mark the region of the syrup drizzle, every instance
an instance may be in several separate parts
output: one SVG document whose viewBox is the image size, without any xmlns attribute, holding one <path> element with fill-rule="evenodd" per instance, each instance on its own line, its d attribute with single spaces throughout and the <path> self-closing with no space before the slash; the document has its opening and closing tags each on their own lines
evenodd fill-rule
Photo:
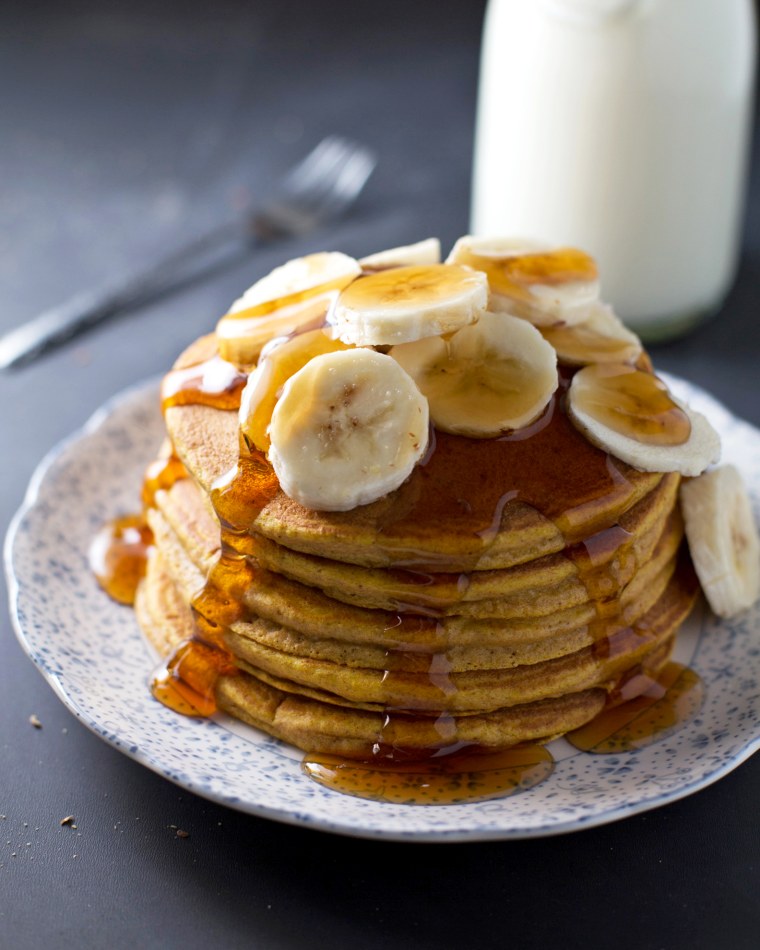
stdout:
<svg viewBox="0 0 760 950">
<path fill-rule="evenodd" d="M 254 537 L 235 525 L 251 524 L 264 506 L 273 498 L 279 487 L 275 476 L 262 453 L 251 449 L 242 441 L 237 466 L 212 488 L 211 497 L 221 525 L 221 544 L 219 556 L 208 576 L 205 584 L 193 599 L 192 607 L 196 622 L 196 634 L 192 640 L 182 642 L 154 676 L 151 686 L 154 696 L 176 711 L 205 717 L 216 711 L 215 688 L 219 675 L 235 675 L 238 671 L 225 639 L 226 631 L 237 621 L 245 620 L 249 616 L 244 593 L 256 583 L 256 568 L 251 558 L 255 551 Z M 205 677 L 196 676 L 196 667 L 205 665 L 208 671 Z M 193 676 L 190 680 L 184 675 L 188 661 Z"/>
<path fill-rule="evenodd" d="M 420 570 L 471 572 L 498 535 L 504 511 L 511 505 L 530 506 L 560 531 L 568 545 L 580 542 L 589 528 L 589 518 L 603 496 L 611 507 L 623 507 L 631 492 L 626 466 L 590 444 L 571 423 L 564 410 L 564 398 L 571 379 L 571 372 L 561 371 L 559 387 L 540 418 L 529 427 L 494 439 L 477 440 L 436 431 L 434 451 L 416 467 L 407 481 L 385 501 L 383 523 L 375 542 L 397 566 Z M 466 549 L 454 555 L 435 555 L 432 536 L 442 533 L 465 540 Z M 610 527 L 605 515 L 597 529 Z"/>
<path fill-rule="evenodd" d="M 507 296 L 515 302 L 530 304 L 535 300 L 531 289 L 536 285 L 555 286 L 571 283 L 596 281 L 598 273 L 595 261 L 588 254 L 574 248 L 562 248 L 544 252 L 530 252 L 501 257 L 488 256 L 462 251 L 459 256 L 459 262 L 487 274 L 490 286 L 495 293 Z"/>
<path fill-rule="evenodd" d="M 587 366 L 579 373 L 578 382 L 583 386 L 574 386 L 573 390 L 576 406 L 614 431 L 648 445 L 680 445 L 687 441 L 691 432 L 691 423 L 687 414 L 672 398 L 665 384 L 654 375 L 626 364 L 610 363 Z"/>
<path fill-rule="evenodd" d="M 172 452 L 167 457 L 158 459 L 151 463 L 146 470 L 144 477 L 141 497 L 144 511 L 154 506 L 157 492 L 161 490 L 169 490 L 178 480 L 189 477 L 183 462 Z"/>
<path fill-rule="evenodd" d="M 161 402 L 163 411 L 173 406 L 190 405 L 205 405 L 222 410 L 230 410 L 239 408 L 241 392 L 247 381 L 247 374 L 231 363 L 221 358 L 218 353 L 203 362 L 184 368 L 173 369 L 164 377 L 161 387 Z"/>
</svg>

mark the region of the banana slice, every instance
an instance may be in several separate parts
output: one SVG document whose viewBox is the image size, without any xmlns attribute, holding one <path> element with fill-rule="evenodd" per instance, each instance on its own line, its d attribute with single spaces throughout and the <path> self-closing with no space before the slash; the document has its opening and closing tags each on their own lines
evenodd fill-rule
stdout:
<svg viewBox="0 0 760 950">
<path fill-rule="evenodd" d="M 334 337 L 333 328 L 317 328 L 290 338 L 277 338 L 264 347 L 255 370 L 250 374 L 241 395 L 239 418 L 241 430 L 248 442 L 263 452 L 268 452 L 270 445 L 268 430 L 273 411 L 285 382 L 315 357 L 327 353 L 347 350 L 347 346 Z"/>
<path fill-rule="evenodd" d="M 310 290 L 320 290 L 325 283 L 348 282 L 361 273 L 361 267 L 355 259 L 341 252 L 318 252 L 288 261 L 277 267 L 250 287 L 235 301 L 230 309 L 230 315 L 264 303 L 276 301 L 286 296 L 305 293 Z"/>
<path fill-rule="evenodd" d="M 436 427 L 447 432 L 478 438 L 491 438 L 509 430 L 521 428 L 536 419 L 546 406 L 558 385 L 555 351 L 531 324 L 519 318 L 505 314 L 485 313 L 477 323 L 459 330 L 449 338 L 434 337 L 394 347 L 390 353 L 415 381 L 429 401 L 431 416 Z"/>
<path fill-rule="evenodd" d="M 429 238 L 411 245 L 398 247 L 378 252 L 360 259 L 359 263 L 364 271 L 380 270 L 392 267 L 426 265 L 438 264 L 441 260 L 441 252 L 440 241 L 436 238 Z"/>
<path fill-rule="evenodd" d="M 255 363 L 263 346 L 268 340 L 323 323 L 339 292 L 361 273 L 361 267 L 355 259 L 339 252 L 321 252 L 292 260 L 277 268 L 256 283 L 234 302 L 229 312 L 218 321 L 216 330 L 220 353 L 224 359 L 239 365 L 251 365 Z"/>
<path fill-rule="evenodd" d="M 642 353 L 642 343 L 632 331 L 628 330 L 607 304 L 595 303 L 589 316 L 584 322 L 567 326 L 545 327 L 541 328 L 542 335 L 556 349 L 559 361 L 569 365 L 583 365 L 603 362 L 634 363 Z"/>
<path fill-rule="evenodd" d="M 626 364 L 601 363 L 584 367 L 575 374 L 569 388 L 567 404 L 569 416 L 578 429 L 594 444 L 634 467 L 643 471 L 664 472 L 677 471 L 686 476 L 697 476 L 710 464 L 717 462 L 720 455 L 720 438 L 704 416 L 674 398 L 662 381 L 652 374 Z"/>
<path fill-rule="evenodd" d="M 402 485 L 426 450 L 429 436 L 429 415 L 427 402 L 407 373 L 389 356 L 367 349 L 353 349 L 316 356 L 288 380 L 273 412 L 269 432 L 271 442 L 269 457 L 285 494 L 314 510 L 345 511 L 374 501 Z"/>
<path fill-rule="evenodd" d="M 582 322 L 588 318 L 600 292 L 596 263 L 587 253 L 573 248 L 550 249 L 536 242 L 503 238 L 480 238 L 469 235 L 457 241 L 447 261 L 471 267 L 487 274 L 491 290 L 490 309 L 516 314 L 541 327 L 559 324 L 571 325 Z"/>
<path fill-rule="evenodd" d="M 689 547 L 693 563 L 707 600 L 714 612 L 723 617 L 731 617 L 752 605 L 760 594 L 760 539 L 748 494 L 739 471 L 733 465 L 724 465 L 683 483 L 680 489 L 680 497 Z"/>
<path fill-rule="evenodd" d="M 458 265 L 437 264 L 437 265 L 399 267 L 374 273 L 355 281 L 341 293 L 330 318 L 337 328 L 340 339 L 347 343 L 372 346 L 398 344 L 454 331 L 476 320 L 486 308 L 488 296 L 488 283 L 486 275 Z"/>
<path fill-rule="evenodd" d="M 469 254 L 480 257 L 496 259 L 546 251 L 551 250 L 551 245 L 531 238 L 503 237 L 465 235 L 458 239 L 450 252 L 446 262 L 451 263 L 460 262 L 460 258 Z"/>
</svg>

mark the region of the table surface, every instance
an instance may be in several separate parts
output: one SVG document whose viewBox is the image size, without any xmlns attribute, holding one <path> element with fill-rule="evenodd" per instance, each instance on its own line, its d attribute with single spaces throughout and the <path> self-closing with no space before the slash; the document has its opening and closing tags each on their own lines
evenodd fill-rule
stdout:
<svg viewBox="0 0 760 950">
<path fill-rule="evenodd" d="M 469 174 L 483 2 L 350 3 L 106 3 L 84 0 L 77 3 L 3 4 L 0 14 L 0 109 L 4 130 L 0 154 L 0 331 L 77 292 L 119 277 L 223 216 L 246 195 L 263 195 L 284 168 L 325 134 L 335 132 L 366 141 L 378 151 L 380 164 L 354 213 L 324 234 L 257 252 L 177 294 L 103 326 L 25 369 L 0 377 L 0 441 L 7 453 L 0 489 L 0 522 L 7 525 L 38 462 L 52 445 L 82 424 L 97 406 L 130 384 L 164 371 L 184 344 L 207 330 L 237 293 L 286 257 L 327 246 L 359 255 L 437 233 L 446 246 L 467 229 Z M 318 942 L 357 947 L 558 946 L 681 947 L 755 947 L 760 926 L 760 755 L 707 789 L 659 810 L 571 835 L 517 842 L 427 845 L 358 840 L 278 824 L 237 813 L 187 794 L 101 742 L 67 712 L 17 645 L 7 613 L 0 617 L 0 944 L 16 947 L 303 947 Z M 760 425 L 757 379 L 760 351 L 755 300 L 760 279 L 760 161 L 754 162 L 739 278 L 720 315 L 685 339 L 653 350 L 656 365 L 702 384 L 740 415 Z M 58 823 L 68 814 L 76 815 L 76 830 Z"/>
</svg>

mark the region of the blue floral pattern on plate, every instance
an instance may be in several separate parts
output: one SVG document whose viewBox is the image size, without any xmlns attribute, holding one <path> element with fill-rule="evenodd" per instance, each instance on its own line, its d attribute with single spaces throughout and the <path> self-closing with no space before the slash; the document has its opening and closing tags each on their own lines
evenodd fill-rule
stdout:
<svg viewBox="0 0 760 950">
<path fill-rule="evenodd" d="M 350 835 L 378 838 L 443 841 L 501 839 L 549 835 L 605 823 L 673 801 L 710 784 L 740 764 L 760 746 L 760 610 L 758 606 L 731 621 L 720 621 L 701 605 L 679 635 L 675 658 L 692 666 L 706 683 L 706 700 L 699 714 L 675 733 L 642 750 L 624 754 L 598 755 L 583 754 L 561 739 L 549 745 L 557 763 L 552 777 L 535 788 L 507 798 L 479 803 L 430 807 L 379 803 L 343 795 L 321 787 L 300 772 L 300 752 L 232 719 L 192 720 L 173 713 L 153 699 L 146 683 L 156 658 L 142 637 L 131 609 L 117 605 L 101 592 L 87 567 L 87 546 L 102 522 L 137 508 L 142 473 L 161 441 L 163 429 L 155 382 L 128 391 L 99 410 L 84 428 L 52 451 L 39 467 L 6 539 L 5 555 L 14 623 L 21 644 L 70 711 L 110 744 L 180 786 L 222 804 L 263 817 Z M 725 460 L 739 465 L 751 490 L 756 517 L 760 511 L 760 432 L 732 415 L 706 393 L 679 380 L 669 380 L 677 394 L 707 415 L 723 435 Z"/>
</svg>

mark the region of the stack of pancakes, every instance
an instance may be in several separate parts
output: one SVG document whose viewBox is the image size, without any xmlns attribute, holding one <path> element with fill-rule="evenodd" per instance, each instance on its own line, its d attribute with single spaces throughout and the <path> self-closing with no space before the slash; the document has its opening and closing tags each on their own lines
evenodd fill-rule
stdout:
<svg viewBox="0 0 760 950">
<path fill-rule="evenodd" d="M 243 528 L 250 540 L 251 582 L 240 596 L 242 608 L 221 636 L 238 672 L 225 672 L 214 681 L 218 708 L 304 750 L 364 758 L 385 749 L 424 755 L 463 743 L 491 748 L 556 737 L 589 721 L 613 698 L 637 694 L 666 662 L 676 631 L 693 604 L 697 588 L 683 546 L 683 527 L 677 500 L 680 475 L 639 472 L 591 445 L 566 418 L 561 390 L 539 423 L 517 439 L 475 440 L 438 433 L 433 450 L 402 487 L 374 503 L 346 512 L 309 511 L 279 490 Z M 183 462 L 189 476 L 158 492 L 147 516 L 156 542 L 135 604 L 142 628 L 162 655 L 198 635 L 191 605 L 208 580 L 221 549 L 220 521 L 213 507 L 213 489 L 236 467 L 240 450 L 237 412 L 192 403 L 165 409 L 170 448 Z M 207 358 L 215 344 L 206 339 L 188 350 L 177 365 L 188 366 Z"/>
</svg>

